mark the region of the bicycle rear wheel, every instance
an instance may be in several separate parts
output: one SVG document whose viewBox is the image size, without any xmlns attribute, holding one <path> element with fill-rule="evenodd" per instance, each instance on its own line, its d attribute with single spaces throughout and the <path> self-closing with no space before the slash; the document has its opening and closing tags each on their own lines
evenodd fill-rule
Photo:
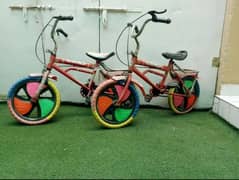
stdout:
<svg viewBox="0 0 239 180">
<path fill-rule="evenodd" d="M 125 85 L 125 81 L 115 81 L 110 79 L 102 83 L 95 91 L 92 97 L 92 101 L 91 106 L 93 114 L 97 121 L 102 125 L 108 128 L 118 128 L 123 127 L 127 125 L 133 121 L 133 119 L 136 115 L 139 108 L 139 99 L 138 94 L 133 84 L 130 84 L 126 92 L 122 102 L 119 106 L 115 104 L 119 98 L 123 90 Z"/>
<path fill-rule="evenodd" d="M 11 113 L 16 120 L 22 123 L 30 125 L 42 124 L 50 120 L 56 113 L 59 108 L 60 104 L 60 96 L 59 92 L 56 87 L 51 81 L 47 81 L 44 86 L 41 92 L 37 101 L 32 103 L 32 98 L 35 94 L 39 86 L 41 81 L 41 77 L 29 77 L 19 81 L 13 85 L 8 94 L 8 106 Z"/>
<path fill-rule="evenodd" d="M 184 114 L 192 110 L 198 98 L 200 93 L 200 89 L 198 81 L 193 77 L 191 76 L 187 76 L 182 79 L 183 80 L 183 85 L 180 85 L 179 87 L 171 88 L 169 89 L 169 93 L 168 100 L 169 106 L 175 113 L 180 114 Z M 191 90 L 191 95 L 189 96 L 186 94 L 185 87 L 190 90 Z"/>
</svg>

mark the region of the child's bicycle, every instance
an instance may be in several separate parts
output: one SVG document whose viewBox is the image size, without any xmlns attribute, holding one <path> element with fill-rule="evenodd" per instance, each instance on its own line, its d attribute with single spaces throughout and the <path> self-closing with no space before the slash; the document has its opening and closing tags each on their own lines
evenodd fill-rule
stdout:
<svg viewBox="0 0 239 180">
<path fill-rule="evenodd" d="M 127 25 L 121 33 L 118 39 L 119 40 L 124 31 L 129 28 L 133 30 L 132 38 L 136 41 L 136 48 L 134 52 L 131 52 L 131 65 L 128 59 L 128 71 L 129 73 L 127 77 L 113 77 L 105 81 L 97 87 L 93 94 L 91 106 L 93 114 L 100 124 L 109 128 L 117 128 L 122 127 L 130 123 L 136 115 L 139 108 L 139 97 L 135 87 L 138 87 L 141 91 L 146 101 L 149 102 L 153 97 L 162 96 L 168 96 L 168 104 L 173 111 L 178 114 L 183 114 L 191 111 L 199 95 L 200 88 L 197 80 L 198 76 L 198 72 L 193 70 L 183 69 L 178 66 L 175 61 L 183 61 L 187 56 L 187 51 L 180 51 L 176 53 L 167 53 L 169 52 L 162 53 L 163 57 L 169 60 L 168 65 L 164 66 L 155 65 L 144 60 L 138 59 L 138 54 L 140 45 L 138 39 L 138 38 L 142 33 L 146 25 L 150 22 L 163 23 L 167 24 L 171 23 L 171 19 L 162 19 L 157 17 L 157 14 L 162 14 L 166 12 L 166 10 L 160 12 L 154 11 L 150 11 L 141 16 Z M 143 86 L 132 78 L 133 73 L 138 76 L 152 87 L 147 95 Z M 152 16 L 144 22 L 140 29 L 136 26 L 132 26 L 136 21 L 147 14 Z M 145 75 L 153 74 L 162 78 L 159 83 L 155 83 Z M 173 81 L 166 84 L 166 80 L 169 75 Z M 148 69 L 143 71 L 138 68 L 147 68 Z M 117 46 L 118 40 L 116 46 L 116 54 L 117 52 Z"/>
<path fill-rule="evenodd" d="M 90 98 L 93 92 L 97 85 L 94 80 L 95 80 L 96 76 L 102 75 L 103 78 L 109 78 L 114 75 L 122 75 L 128 72 L 120 71 L 115 71 L 106 66 L 103 61 L 106 60 L 114 55 L 114 52 L 108 53 L 85 53 L 87 55 L 95 60 L 95 63 L 82 63 L 78 61 L 74 61 L 61 58 L 56 56 L 57 50 L 57 44 L 55 38 L 55 34 L 61 34 L 67 37 L 67 33 L 61 29 L 57 29 L 58 21 L 72 21 L 74 17 L 70 16 L 55 16 L 50 19 L 43 29 L 38 38 L 35 49 L 39 40 L 45 30 L 50 24 L 53 20 L 53 23 L 51 31 L 51 38 L 54 43 L 54 48 L 52 51 L 48 50 L 50 54 L 50 58 L 48 63 L 44 62 L 44 66 L 43 70 L 41 74 L 32 74 L 25 78 L 20 80 L 13 85 L 10 89 L 8 93 L 8 106 L 12 115 L 14 116 L 16 120 L 22 123 L 30 125 L 40 124 L 44 123 L 52 118 L 56 113 L 59 108 L 60 104 L 60 94 L 55 85 L 49 79 L 57 80 L 57 76 L 50 74 L 53 69 L 57 71 L 81 87 L 80 93 L 84 97 L 90 102 L 89 98 Z M 71 72 L 79 72 L 84 73 L 89 75 L 89 79 L 87 83 L 82 82 L 71 74 Z"/>
</svg>

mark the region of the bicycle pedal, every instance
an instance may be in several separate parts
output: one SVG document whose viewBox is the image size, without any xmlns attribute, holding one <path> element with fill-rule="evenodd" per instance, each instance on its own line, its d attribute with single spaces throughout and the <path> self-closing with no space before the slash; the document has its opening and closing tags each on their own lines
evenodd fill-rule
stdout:
<svg viewBox="0 0 239 180">
<path fill-rule="evenodd" d="M 86 105 L 90 105 L 91 103 L 91 99 L 88 97 L 85 98 L 85 103 Z"/>
<path fill-rule="evenodd" d="M 152 96 L 151 95 L 147 95 L 144 97 L 146 102 L 150 102 L 152 100 Z"/>
</svg>

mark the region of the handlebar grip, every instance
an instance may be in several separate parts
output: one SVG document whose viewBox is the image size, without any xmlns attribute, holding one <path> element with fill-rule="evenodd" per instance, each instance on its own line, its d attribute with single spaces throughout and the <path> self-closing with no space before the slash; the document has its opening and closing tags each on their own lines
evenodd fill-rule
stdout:
<svg viewBox="0 0 239 180">
<path fill-rule="evenodd" d="M 58 19 L 56 20 L 65 21 L 72 21 L 74 19 L 73 16 L 55 16 L 54 18 Z"/>
<path fill-rule="evenodd" d="M 66 37 L 67 39 L 68 35 L 63 29 L 58 28 L 56 31 L 57 35 L 59 35 L 59 33 L 60 33 Z"/>
<path fill-rule="evenodd" d="M 168 11 L 166 10 L 168 9 L 166 9 L 162 11 L 158 11 L 152 10 L 147 13 L 150 14 L 152 16 L 152 20 L 153 22 L 157 22 L 169 24 L 171 23 L 171 19 L 164 19 L 158 18 L 156 14 L 162 14 Z"/>
<path fill-rule="evenodd" d="M 160 11 L 152 10 L 147 13 L 151 15 L 154 14 L 162 14 L 167 12 L 167 9 L 162 10 L 164 11 Z"/>
<path fill-rule="evenodd" d="M 154 18 L 152 18 L 153 23 L 154 22 L 158 22 L 162 23 L 169 24 L 171 23 L 171 19 L 168 18 L 168 19 Z"/>
</svg>

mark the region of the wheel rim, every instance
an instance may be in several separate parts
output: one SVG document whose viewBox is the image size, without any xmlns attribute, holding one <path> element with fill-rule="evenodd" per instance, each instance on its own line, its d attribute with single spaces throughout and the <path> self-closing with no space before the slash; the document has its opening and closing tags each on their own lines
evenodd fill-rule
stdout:
<svg viewBox="0 0 239 180">
<path fill-rule="evenodd" d="M 40 84 L 40 82 L 26 82 L 17 89 L 13 99 L 12 101 L 14 109 L 15 112 L 24 119 L 26 119 L 32 121 L 38 121 L 38 120 L 46 118 L 53 110 L 55 106 L 56 98 L 54 94 L 54 92 L 49 86 L 45 85 L 40 93 L 38 101 L 34 103 L 34 102 L 30 101 L 36 92 Z"/>
<path fill-rule="evenodd" d="M 176 87 L 172 95 L 173 101 L 173 105 L 176 109 L 177 111 L 182 112 L 186 112 L 192 108 L 196 101 L 198 96 L 199 96 L 199 88 L 198 83 L 196 82 L 190 96 L 186 95 L 186 90 L 183 88 Z M 194 79 L 192 78 L 186 78 L 182 81 L 184 82 L 184 87 L 188 88 L 186 89 L 190 89 L 192 88 Z"/>
<path fill-rule="evenodd" d="M 104 89 L 100 95 L 99 93 L 98 99 L 96 105 L 97 110 L 102 119 L 104 119 L 107 123 L 114 124 L 119 124 L 128 120 L 132 115 L 134 106 L 135 106 L 135 100 L 134 96 L 131 96 L 131 92 L 132 93 L 130 89 L 127 89 L 123 98 L 122 97 L 122 101 L 121 105 L 117 105 L 115 104 L 121 95 L 124 89 L 123 85 L 116 84 L 112 84 Z"/>
</svg>

